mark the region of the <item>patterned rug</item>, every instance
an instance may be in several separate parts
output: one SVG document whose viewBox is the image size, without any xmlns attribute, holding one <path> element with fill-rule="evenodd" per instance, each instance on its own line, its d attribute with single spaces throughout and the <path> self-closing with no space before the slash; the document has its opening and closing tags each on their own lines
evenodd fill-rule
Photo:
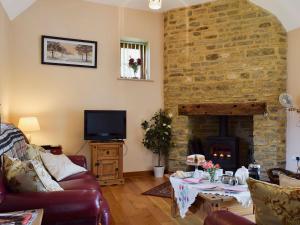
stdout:
<svg viewBox="0 0 300 225">
<path fill-rule="evenodd" d="M 158 197 L 171 198 L 171 183 L 168 181 L 155 187 L 141 194 L 144 195 L 156 196 Z"/>
</svg>

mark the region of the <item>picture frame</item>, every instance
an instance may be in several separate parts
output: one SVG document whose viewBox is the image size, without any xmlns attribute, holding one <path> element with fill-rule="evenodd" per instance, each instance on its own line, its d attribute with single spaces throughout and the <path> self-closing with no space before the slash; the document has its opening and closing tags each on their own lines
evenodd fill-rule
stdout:
<svg viewBox="0 0 300 225">
<path fill-rule="evenodd" d="M 97 68 L 97 42 L 95 41 L 84 40 L 68 38 L 57 37 L 53 36 L 49 36 L 43 35 L 41 41 L 41 51 L 42 49 L 41 57 L 41 64 L 64 66 L 84 67 L 91 68 Z"/>
</svg>

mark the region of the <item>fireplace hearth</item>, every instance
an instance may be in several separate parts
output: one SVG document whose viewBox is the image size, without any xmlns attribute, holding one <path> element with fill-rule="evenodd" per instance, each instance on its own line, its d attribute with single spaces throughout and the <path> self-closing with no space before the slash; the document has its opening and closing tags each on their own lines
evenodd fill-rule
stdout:
<svg viewBox="0 0 300 225">
<path fill-rule="evenodd" d="M 235 170 L 238 168 L 239 144 L 239 139 L 236 137 L 228 136 L 228 117 L 226 116 L 220 116 L 219 119 L 219 136 L 214 136 L 208 137 L 205 141 L 205 143 L 204 154 L 206 158 L 211 160 L 215 163 L 217 163 L 225 170 Z"/>
</svg>

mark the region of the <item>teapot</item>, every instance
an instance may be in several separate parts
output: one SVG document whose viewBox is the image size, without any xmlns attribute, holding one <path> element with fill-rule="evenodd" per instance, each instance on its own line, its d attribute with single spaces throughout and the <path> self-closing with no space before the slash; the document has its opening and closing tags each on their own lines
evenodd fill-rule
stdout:
<svg viewBox="0 0 300 225">
<path fill-rule="evenodd" d="M 246 183 L 246 181 L 249 177 L 249 173 L 248 169 L 243 166 L 243 167 L 240 168 L 236 171 L 235 176 L 238 180 L 238 183 L 241 185 L 245 185 Z"/>
</svg>

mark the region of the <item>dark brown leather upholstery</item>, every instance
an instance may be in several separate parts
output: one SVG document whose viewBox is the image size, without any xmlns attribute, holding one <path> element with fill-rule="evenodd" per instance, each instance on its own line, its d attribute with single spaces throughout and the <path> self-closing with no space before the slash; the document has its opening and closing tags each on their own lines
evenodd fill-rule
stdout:
<svg viewBox="0 0 300 225">
<path fill-rule="evenodd" d="M 43 225 L 99 225 L 100 221 L 102 225 L 110 225 L 110 209 L 105 199 L 102 194 L 99 184 L 93 175 L 89 171 L 70 176 L 59 182 L 64 189 L 64 191 L 58 192 L 48 192 L 16 193 L 12 193 L 7 189 L 2 175 L 2 171 L 0 169 L 0 212 L 34 209 L 43 208 L 44 210 Z M 87 168 L 87 162 L 85 156 L 69 156 L 71 161 L 80 166 Z M 29 143 L 25 135 L 23 135 L 27 143 Z M 61 154 L 62 152 L 56 151 L 55 154 Z"/>
<path fill-rule="evenodd" d="M 286 170 L 282 168 L 273 168 L 268 170 L 267 169 L 267 173 L 271 183 L 279 185 L 279 173 L 281 173 L 293 178 L 298 179 L 300 179 L 300 174 L 297 174 L 291 171 Z"/>
<path fill-rule="evenodd" d="M 214 212 L 205 219 L 204 224 L 205 225 L 256 225 L 256 224 L 246 219 L 231 212 L 227 211 L 218 211 Z"/>
<path fill-rule="evenodd" d="M 0 186 L 0 196 L 2 196 L 3 201 L 0 205 L 0 212 L 42 208 L 44 209 L 43 225 L 98 225 L 100 221 L 102 225 L 110 225 L 110 210 L 108 205 L 101 192 L 99 184 L 90 172 L 84 172 L 67 178 L 58 183 L 63 187 L 64 191 L 60 192 L 46 192 L 24 193 L 10 193 L 6 188 L 3 179 L 1 179 Z M 84 156 L 76 156 L 77 160 L 73 162 L 83 166 L 78 162 L 83 162 L 86 160 L 78 158 Z M 71 160 L 75 159 L 71 156 Z"/>
</svg>

